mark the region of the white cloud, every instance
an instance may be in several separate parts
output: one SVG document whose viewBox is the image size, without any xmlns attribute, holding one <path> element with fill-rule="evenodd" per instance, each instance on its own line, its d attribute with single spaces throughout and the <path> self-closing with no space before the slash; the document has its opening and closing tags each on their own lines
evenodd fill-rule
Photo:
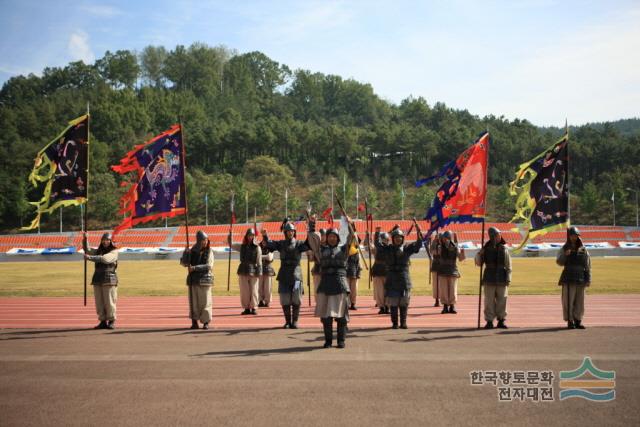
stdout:
<svg viewBox="0 0 640 427">
<path fill-rule="evenodd" d="M 109 18 L 117 16 L 122 14 L 122 11 L 114 7 L 108 5 L 92 4 L 86 4 L 80 7 L 81 10 L 90 14 L 96 16 L 104 18 Z"/>
<path fill-rule="evenodd" d="M 88 34 L 81 30 L 77 30 L 71 34 L 68 44 L 68 51 L 73 61 L 81 60 L 88 64 L 92 63 L 95 59 L 95 56 L 89 44 L 89 38 Z"/>
</svg>

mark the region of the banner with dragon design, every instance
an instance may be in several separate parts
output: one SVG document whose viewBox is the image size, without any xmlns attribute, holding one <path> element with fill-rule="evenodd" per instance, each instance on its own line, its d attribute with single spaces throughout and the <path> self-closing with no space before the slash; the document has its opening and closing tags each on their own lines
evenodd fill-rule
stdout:
<svg viewBox="0 0 640 427">
<path fill-rule="evenodd" d="M 22 228 L 23 231 L 38 228 L 42 213 L 50 213 L 59 207 L 80 205 L 86 202 L 87 198 L 89 129 L 89 115 L 87 114 L 70 121 L 65 129 L 53 140 L 37 153 L 33 170 L 30 174 L 29 180 L 35 188 L 41 183 L 45 183 L 42 198 L 38 201 L 29 203 L 37 207 L 36 216 L 30 225 Z"/>
<path fill-rule="evenodd" d="M 133 182 L 123 182 L 122 186 L 129 186 L 127 192 L 122 196 L 120 214 L 125 216 L 121 223 L 114 229 L 114 234 L 138 224 L 168 217 L 172 217 L 186 213 L 186 206 L 184 156 L 182 133 L 180 125 L 176 124 L 166 131 L 156 136 L 143 144 L 137 146 L 122 159 L 119 165 L 112 166 L 112 170 L 120 174 L 125 174 L 131 172 L 138 172 Z"/>
<path fill-rule="evenodd" d="M 551 147 L 531 160 L 521 165 L 516 174 L 516 179 L 510 183 L 510 194 L 517 197 L 515 206 L 516 212 L 511 222 L 522 221 L 529 227 L 523 240 L 516 250 L 520 250 L 529 240 L 537 236 L 566 227 L 569 223 L 569 203 L 568 134 L 566 130 L 564 136 Z"/>
<path fill-rule="evenodd" d="M 467 223 L 484 221 L 486 206 L 488 153 L 490 140 L 489 132 L 482 132 L 472 146 L 467 149 L 455 159 L 446 164 L 438 173 L 430 177 L 422 179 L 416 182 L 417 188 L 436 179 L 445 177 L 446 179 L 437 191 L 435 197 L 424 218 L 430 221 L 430 227 L 425 237 L 427 238 L 439 228 L 451 223 Z"/>
</svg>

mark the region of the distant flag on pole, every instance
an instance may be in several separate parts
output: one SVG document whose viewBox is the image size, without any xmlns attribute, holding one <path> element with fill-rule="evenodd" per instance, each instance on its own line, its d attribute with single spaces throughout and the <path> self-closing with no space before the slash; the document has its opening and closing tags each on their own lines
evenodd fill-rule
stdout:
<svg viewBox="0 0 640 427">
<path fill-rule="evenodd" d="M 236 224 L 237 222 L 235 211 L 235 196 L 236 195 L 232 194 L 230 205 L 231 217 L 231 224 Z"/>
<path fill-rule="evenodd" d="M 36 216 L 29 226 L 23 227 L 22 230 L 30 230 L 39 227 L 42 213 L 50 213 L 59 207 L 81 205 L 87 201 L 88 158 L 89 134 L 88 136 L 89 115 L 86 114 L 69 122 L 67 127 L 54 139 L 37 153 L 34 166 L 29 176 L 29 180 L 35 188 L 40 183 L 45 183 L 42 199 L 29 204 L 36 206 Z"/>
<path fill-rule="evenodd" d="M 430 208 L 428 208 L 425 219 L 430 221 L 430 227 L 424 238 L 427 239 L 433 232 L 449 223 L 483 222 L 485 216 L 486 202 L 486 181 L 489 143 L 490 141 L 488 132 L 483 132 L 474 143 L 454 160 L 448 163 L 436 175 L 416 181 L 416 188 L 438 178 L 446 177 L 445 181 L 438 190 Z"/>
<path fill-rule="evenodd" d="M 159 219 L 172 217 L 186 213 L 186 204 L 184 162 L 184 151 L 181 127 L 178 123 L 166 131 L 156 136 L 144 143 L 136 146 L 121 160 L 119 165 L 111 166 L 112 170 L 120 174 L 135 172 L 135 178 L 133 182 L 122 182 L 122 186 L 129 186 L 128 191 L 122 196 L 120 214 L 125 216 L 121 223 L 114 229 L 114 235 L 137 224 Z"/>
<path fill-rule="evenodd" d="M 510 183 L 510 195 L 517 196 L 515 208 L 516 212 L 511 222 L 522 220 L 529 226 L 526 235 L 516 251 L 521 249 L 529 239 L 568 226 L 570 220 L 569 215 L 569 200 L 568 183 L 569 179 L 568 158 L 568 132 L 565 131 L 565 135 L 552 146 L 531 160 L 522 164 L 516 174 L 515 180 Z"/>
</svg>

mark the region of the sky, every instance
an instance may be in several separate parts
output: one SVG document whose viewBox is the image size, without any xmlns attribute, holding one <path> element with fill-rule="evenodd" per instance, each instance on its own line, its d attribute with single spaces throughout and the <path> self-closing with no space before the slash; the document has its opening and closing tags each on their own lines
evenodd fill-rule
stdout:
<svg viewBox="0 0 640 427">
<path fill-rule="evenodd" d="M 389 102 L 398 103 L 410 96 L 425 98 L 430 105 L 440 101 L 453 108 L 469 110 L 472 114 L 524 119 L 541 126 L 564 126 L 565 117 L 571 126 L 640 116 L 640 1 L 606 0 L 419 1 L 331 1 L 294 1 L 88 0 L 0 0 L 0 85 L 15 75 L 33 73 L 39 76 L 45 66 L 61 66 L 80 59 L 90 64 L 106 52 L 124 49 L 140 51 L 147 45 L 162 45 L 171 51 L 176 45 L 203 42 L 211 46 L 223 45 L 240 53 L 259 51 L 291 68 L 333 74 L 371 84 L 376 94 Z"/>
</svg>

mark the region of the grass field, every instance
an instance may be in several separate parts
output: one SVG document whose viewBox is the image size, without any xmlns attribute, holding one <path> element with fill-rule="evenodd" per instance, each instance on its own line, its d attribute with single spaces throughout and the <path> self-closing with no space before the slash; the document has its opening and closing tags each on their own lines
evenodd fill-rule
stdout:
<svg viewBox="0 0 640 427">
<path fill-rule="evenodd" d="M 83 294 L 83 262 L 2 262 L 0 266 L 0 296 L 79 296 Z M 182 295 L 186 293 L 185 284 L 186 271 L 174 260 L 127 261 L 119 263 L 118 272 L 120 280 L 119 296 Z M 592 284 L 588 292 L 601 294 L 640 293 L 640 258 L 630 257 L 613 258 L 592 258 Z M 557 281 L 561 271 L 553 258 L 514 258 L 513 263 L 513 274 L 510 294 L 555 294 L 560 292 Z M 227 294 L 227 261 L 217 261 L 214 268 L 215 282 L 213 295 L 235 295 L 239 293 L 236 273 L 237 261 L 231 263 L 231 290 Z M 475 267 L 471 259 L 461 263 L 462 278 L 459 283 L 459 294 L 478 294 L 479 269 Z M 415 295 L 431 295 L 431 289 L 428 284 L 427 261 L 420 259 L 413 262 L 411 272 Z M 358 292 L 363 295 L 371 295 L 368 285 L 368 272 L 363 270 Z M 306 281 L 306 260 L 302 265 Z M 89 281 L 93 270 L 90 264 Z M 278 260 L 273 263 L 278 269 Z"/>
</svg>

